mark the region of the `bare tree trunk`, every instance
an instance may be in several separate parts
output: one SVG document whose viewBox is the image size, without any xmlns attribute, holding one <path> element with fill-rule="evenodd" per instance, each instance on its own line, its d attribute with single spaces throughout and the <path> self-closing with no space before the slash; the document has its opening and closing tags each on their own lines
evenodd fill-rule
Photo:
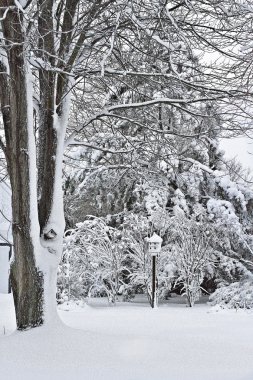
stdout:
<svg viewBox="0 0 253 380">
<path fill-rule="evenodd" d="M 40 102 L 38 144 L 36 149 L 33 119 L 33 91 L 29 64 L 27 54 L 27 44 L 23 13 L 19 8 L 15 0 L 0 0 L 0 14 L 3 34 L 6 51 L 6 61 L 0 61 L 0 99 L 5 131 L 6 143 L 5 151 L 12 190 L 14 253 L 11 268 L 11 280 L 16 311 L 17 327 L 23 329 L 54 321 L 57 317 L 56 306 L 56 290 L 57 270 L 62 251 L 62 242 L 65 225 L 63 207 L 62 178 L 62 167 L 64 140 L 69 111 L 69 80 L 68 75 L 58 75 L 52 70 L 41 67 L 39 74 Z M 56 66 L 55 39 L 53 18 L 55 1 L 38 0 L 38 43 L 40 59 L 52 67 Z M 72 24 L 78 1 L 67 0 L 63 19 L 61 49 L 63 55 L 66 41 L 70 44 L 72 36 Z"/>
<path fill-rule="evenodd" d="M 35 237 L 38 221 L 32 202 L 37 200 L 36 189 L 33 185 L 37 181 L 30 176 L 36 176 L 36 171 L 32 172 L 32 164 L 35 145 L 31 147 L 32 119 L 32 109 L 29 98 L 28 89 L 28 74 L 24 54 L 24 38 L 21 27 L 20 19 L 23 16 L 14 9 L 10 9 L 3 23 L 3 33 L 7 41 L 8 67 L 1 63 L 0 87 L 0 96 L 6 139 L 6 156 L 12 191 L 13 234 L 15 251 L 11 267 L 11 283 L 13 291 L 18 329 L 24 329 L 40 325 L 43 320 L 43 273 L 36 268 L 35 250 L 39 248 L 38 244 L 39 236 Z M 12 5 L 11 1 L 6 0 L 0 3 L 4 6 Z"/>
</svg>

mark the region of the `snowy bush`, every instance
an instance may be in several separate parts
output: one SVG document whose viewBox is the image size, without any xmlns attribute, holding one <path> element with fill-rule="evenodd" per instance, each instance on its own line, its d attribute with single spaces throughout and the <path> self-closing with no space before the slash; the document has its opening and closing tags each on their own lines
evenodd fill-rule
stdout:
<svg viewBox="0 0 253 380">
<path fill-rule="evenodd" d="M 124 259 L 124 243 L 119 232 L 115 229 L 106 225 L 104 219 L 100 218 L 93 218 L 82 223 L 78 223 L 76 228 L 66 232 L 64 251 L 62 262 L 60 266 L 58 280 L 58 288 L 61 294 L 60 298 L 64 300 L 68 298 L 79 298 L 90 296 L 100 296 L 107 295 L 108 301 L 114 303 L 116 299 L 117 295 L 124 284 L 123 275 L 126 269 L 123 263 Z"/>
<path fill-rule="evenodd" d="M 222 308 L 236 309 L 243 308 L 248 309 L 253 308 L 253 280 L 247 280 L 249 281 L 235 282 L 227 286 L 223 286 L 217 289 L 210 297 L 211 305 L 218 305 Z"/>
<path fill-rule="evenodd" d="M 203 221 L 197 221 L 193 219 L 189 219 L 182 215 L 180 215 L 171 219 L 171 238 L 170 243 L 168 246 L 170 253 L 171 259 L 176 267 L 177 274 L 176 283 L 181 285 L 183 293 L 186 297 L 188 304 L 191 308 L 198 299 L 201 293 L 201 284 L 203 281 L 205 273 L 208 267 L 212 266 L 213 257 L 212 256 L 213 251 L 210 243 L 213 233 L 211 226 L 209 226 Z"/>
</svg>

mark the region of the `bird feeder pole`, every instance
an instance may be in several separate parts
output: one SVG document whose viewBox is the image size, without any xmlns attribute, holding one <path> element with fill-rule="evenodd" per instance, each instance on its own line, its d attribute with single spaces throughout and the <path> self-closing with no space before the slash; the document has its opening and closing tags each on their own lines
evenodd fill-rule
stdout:
<svg viewBox="0 0 253 380">
<path fill-rule="evenodd" d="M 150 254 L 152 258 L 152 281 L 151 286 L 152 284 L 151 291 L 151 307 L 153 308 L 157 308 L 157 260 L 157 256 L 160 252 L 161 250 L 162 238 L 156 234 L 154 233 L 152 237 L 148 239 L 148 249 Z"/>
</svg>

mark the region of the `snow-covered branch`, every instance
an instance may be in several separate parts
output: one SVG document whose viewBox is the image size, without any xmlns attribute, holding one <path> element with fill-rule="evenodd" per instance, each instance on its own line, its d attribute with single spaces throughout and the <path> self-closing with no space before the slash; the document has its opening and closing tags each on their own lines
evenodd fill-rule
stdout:
<svg viewBox="0 0 253 380">
<path fill-rule="evenodd" d="M 116 154 L 127 154 L 133 152 L 133 149 L 127 150 L 113 150 L 105 148 L 91 144 L 81 141 L 74 140 L 73 142 L 69 143 L 69 146 L 84 146 L 92 149 L 101 151 L 105 153 Z"/>
</svg>

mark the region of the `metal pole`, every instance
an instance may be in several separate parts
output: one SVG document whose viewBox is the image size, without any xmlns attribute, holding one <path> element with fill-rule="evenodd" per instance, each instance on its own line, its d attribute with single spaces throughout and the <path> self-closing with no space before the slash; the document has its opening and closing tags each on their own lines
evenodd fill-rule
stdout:
<svg viewBox="0 0 253 380">
<path fill-rule="evenodd" d="M 156 307 L 156 256 L 154 256 L 156 255 L 152 256 L 152 302 L 151 307 L 154 308 Z"/>
</svg>

